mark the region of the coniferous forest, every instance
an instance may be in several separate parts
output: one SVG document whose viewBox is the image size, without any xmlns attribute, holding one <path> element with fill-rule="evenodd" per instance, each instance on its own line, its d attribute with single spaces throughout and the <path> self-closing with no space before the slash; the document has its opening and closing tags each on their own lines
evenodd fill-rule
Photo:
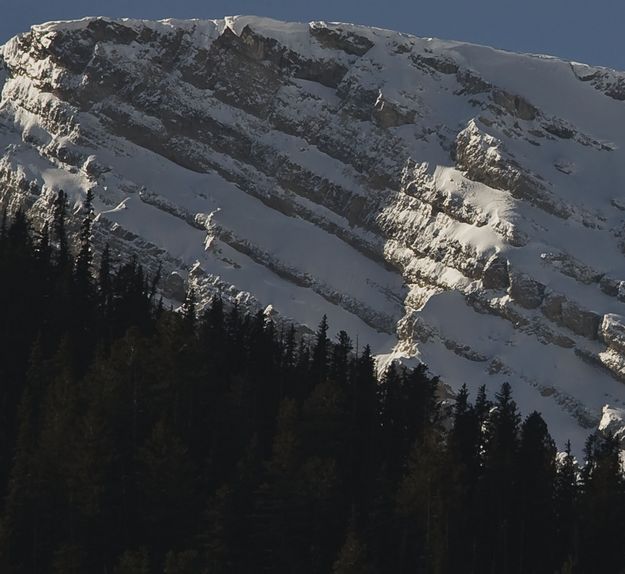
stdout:
<svg viewBox="0 0 625 574">
<path fill-rule="evenodd" d="M 302 340 L 293 329 L 280 329 L 262 314 L 250 316 L 217 300 L 199 314 L 191 292 L 180 313 L 164 309 L 157 294 L 158 276 L 149 278 L 136 261 L 113 261 L 106 249 L 96 265 L 92 262 L 90 197 L 76 246 L 71 247 L 65 228 L 66 197 L 60 192 L 49 227 L 36 233 L 22 213 L 3 219 L 0 237 L 0 571 L 6 573 L 218 574 L 225 573 L 371 574 L 375 573 L 614 574 L 625 572 L 625 480 L 619 464 L 619 444 L 610 436 L 592 435 L 586 446 L 586 459 L 578 464 L 568 450 L 560 455 L 539 412 L 522 418 L 507 383 L 492 397 L 483 388 L 473 397 L 463 388 L 449 408 L 437 399 L 438 381 L 422 366 L 412 370 L 391 366 L 379 380 L 369 348 L 356 348 L 346 332 L 331 340 L 323 318 L 315 335 Z"/>
</svg>

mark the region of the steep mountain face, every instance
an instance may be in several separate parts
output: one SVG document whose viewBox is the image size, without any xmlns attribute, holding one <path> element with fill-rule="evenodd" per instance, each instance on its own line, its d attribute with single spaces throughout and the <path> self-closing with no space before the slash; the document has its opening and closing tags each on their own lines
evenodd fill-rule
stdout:
<svg viewBox="0 0 625 574">
<path fill-rule="evenodd" d="M 172 301 L 180 301 L 188 283 L 206 300 L 215 294 L 314 327 L 324 312 L 335 329 L 346 329 L 383 356 L 422 359 L 451 386 L 485 384 L 492 389 L 509 380 L 524 413 L 537 408 L 547 418 L 559 443 L 570 437 L 579 446 L 609 403 L 611 422 L 625 403 L 625 74 L 542 56 L 516 55 L 478 46 L 427 39 L 345 24 L 291 24 L 249 17 L 209 21 L 114 21 L 94 19 L 39 25 L 0 48 L 0 201 L 12 211 L 23 205 L 40 226 L 48 219 L 52 200 L 60 188 L 69 193 L 77 220 L 88 188 L 96 195 L 96 244 L 110 243 L 120 258 L 135 255 L 151 270 L 164 266 L 163 292 Z"/>
</svg>

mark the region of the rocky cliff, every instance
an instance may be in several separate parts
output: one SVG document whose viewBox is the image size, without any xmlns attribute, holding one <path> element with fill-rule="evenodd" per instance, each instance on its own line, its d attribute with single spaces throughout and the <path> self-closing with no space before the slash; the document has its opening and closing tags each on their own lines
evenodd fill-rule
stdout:
<svg viewBox="0 0 625 574">
<path fill-rule="evenodd" d="M 247 16 L 211 21 L 142 21 L 94 19 L 40 25 L 0 47 L 0 202 L 11 211 L 23 206 L 41 226 L 58 189 L 67 191 L 77 220 L 88 188 L 95 192 L 97 246 L 109 242 L 119 257 L 137 256 L 151 270 L 164 266 L 163 293 L 175 304 L 190 283 L 205 301 L 215 294 L 314 327 L 324 312 L 335 329 L 345 329 L 372 345 L 381 358 L 422 359 L 453 388 L 465 382 L 494 389 L 508 379 L 523 411 L 542 410 L 560 443 L 568 437 L 581 446 L 585 434 L 599 423 L 605 403 L 619 413 L 625 399 L 625 74 L 543 56 L 517 55 L 474 45 L 419 38 L 384 30 L 330 23 L 290 24 Z"/>
</svg>

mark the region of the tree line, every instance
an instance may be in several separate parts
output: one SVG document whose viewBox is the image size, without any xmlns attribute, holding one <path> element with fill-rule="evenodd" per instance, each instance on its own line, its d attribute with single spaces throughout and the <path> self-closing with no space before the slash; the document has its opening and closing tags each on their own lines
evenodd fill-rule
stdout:
<svg viewBox="0 0 625 574">
<path fill-rule="evenodd" d="M 345 331 L 332 340 L 325 317 L 312 337 L 299 337 L 293 327 L 281 328 L 261 313 L 250 315 L 217 299 L 199 314 L 191 291 L 180 313 L 164 309 L 157 293 L 158 275 L 150 278 L 136 261 L 115 262 L 106 248 L 96 267 L 91 254 L 91 196 L 83 203 L 83 221 L 74 249 L 66 231 L 66 196 L 60 192 L 49 225 L 36 232 L 22 212 L 1 220 L 0 242 L 0 570 L 7 573 L 219 574 L 226 573 L 382 574 L 387 573 L 554 574 L 625 573 L 625 479 L 615 438 L 594 433 L 588 440 L 581 465 L 573 458 L 568 445 L 559 453 L 539 412 L 521 417 L 507 383 L 491 398 L 483 386 L 473 399 L 463 386 L 451 407 L 438 398 L 439 381 L 422 365 L 410 370 L 393 364 L 378 378 L 370 348 L 356 348 Z"/>
</svg>

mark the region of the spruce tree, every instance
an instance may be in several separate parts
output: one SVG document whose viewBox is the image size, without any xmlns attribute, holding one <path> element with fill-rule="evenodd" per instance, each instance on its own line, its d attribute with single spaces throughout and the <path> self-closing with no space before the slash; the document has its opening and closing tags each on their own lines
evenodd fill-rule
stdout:
<svg viewBox="0 0 625 574">
<path fill-rule="evenodd" d="M 450 471 L 453 475 L 455 487 L 452 491 L 450 526 L 450 549 L 449 563 L 451 572 L 465 568 L 471 573 L 474 562 L 477 536 L 480 529 L 480 516 L 481 510 L 478 505 L 478 486 L 481 476 L 481 422 L 478 414 L 469 400 L 468 388 L 464 384 L 457 394 L 453 412 L 453 426 L 448 435 L 448 448 L 450 463 Z"/>
<path fill-rule="evenodd" d="M 405 466 L 406 458 L 409 450 L 412 445 L 408 442 L 404 428 L 404 405 L 402 395 L 402 380 L 395 363 L 390 363 L 378 388 L 380 409 L 381 438 L 383 461 L 386 466 L 391 481 L 396 481 L 402 473 Z"/>
<path fill-rule="evenodd" d="M 513 571 L 515 562 L 513 549 L 518 536 L 517 525 L 518 502 L 515 489 L 517 481 L 515 464 L 518 450 L 519 430 L 520 418 L 509 383 L 504 383 L 497 394 L 494 407 L 489 418 L 484 458 L 484 481 L 482 494 L 485 513 L 484 518 L 485 533 L 481 542 L 482 560 L 480 569 L 491 565 L 498 573 L 507 574 Z"/>
<path fill-rule="evenodd" d="M 76 260 L 75 271 L 77 284 L 79 289 L 86 289 L 89 284 L 90 274 L 90 268 L 92 261 L 91 235 L 93 219 L 93 192 L 89 188 L 83 206 L 83 210 L 85 214 L 81 223 L 79 238 L 79 248 Z"/>
<path fill-rule="evenodd" d="M 54 233 L 57 244 L 57 266 L 62 272 L 68 266 L 70 255 L 66 227 L 67 195 L 61 188 L 58 192 L 53 205 L 53 212 L 52 217 Z"/>
<path fill-rule="evenodd" d="M 195 331 L 197 316 L 197 300 L 194 289 L 190 288 L 187 292 L 181 310 L 183 321 L 183 326 L 186 333 L 192 335 Z"/>
<path fill-rule="evenodd" d="M 553 535 L 555 524 L 555 510 L 554 506 L 556 473 L 555 457 L 556 453 L 555 445 L 548 431 L 547 426 L 539 413 L 533 412 L 526 418 L 521 427 L 516 477 L 519 508 L 518 568 L 520 572 L 551 574 L 556 566 Z"/>
<path fill-rule="evenodd" d="M 579 479 L 579 468 L 571 452 L 571 444 L 568 440 L 565 449 L 557 461 L 557 472 L 555 482 L 554 505 L 555 509 L 554 544 L 555 564 L 563 566 L 568 563 L 570 567 L 578 563 L 579 531 L 580 512 L 579 503 L 580 488 Z"/>
<path fill-rule="evenodd" d="M 586 447 L 586 459 L 582 474 L 583 488 L 581 499 L 582 525 L 580 532 L 580 571 L 585 572 L 622 572 L 625 567 L 625 554 L 622 550 L 625 546 L 625 481 L 621 464 L 619 443 L 611 434 L 602 435 L 594 434 L 589 437 Z"/>
<path fill-rule="evenodd" d="M 149 554 L 146 548 L 143 547 L 138 550 L 129 550 L 125 552 L 120 556 L 119 561 L 115 569 L 113 570 L 114 574 L 150 574 L 150 565 Z"/>
<path fill-rule="evenodd" d="M 348 373 L 349 355 L 353 348 L 351 340 L 345 331 L 339 331 L 336 342 L 332 347 L 329 371 L 330 376 L 334 382 L 343 387 L 347 387 L 348 379 Z"/>
<path fill-rule="evenodd" d="M 312 348 L 311 367 L 311 375 L 314 385 L 324 381 L 327 374 L 329 353 L 330 347 L 330 342 L 327 334 L 329 328 L 326 314 L 324 315 L 316 331 L 314 344 Z"/>
<path fill-rule="evenodd" d="M 332 567 L 332 574 L 374 574 L 376 570 L 370 562 L 367 556 L 366 546 L 362 542 L 356 531 L 354 526 L 351 524 L 347 531 L 346 538 L 337 558 Z"/>
<path fill-rule="evenodd" d="M 188 518 L 195 515 L 195 487 L 194 470 L 187 446 L 177 436 L 173 429 L 164 418 L 157 422 L 138 455 L 141 471 L 141 482 L 145 496 L 143 503 L 143 511 L 146 539 L 152 547 L 163 551 L 175 545 L 186 542 L 191 534 L 189 527 L 192 521 Z"/>
</svg>

